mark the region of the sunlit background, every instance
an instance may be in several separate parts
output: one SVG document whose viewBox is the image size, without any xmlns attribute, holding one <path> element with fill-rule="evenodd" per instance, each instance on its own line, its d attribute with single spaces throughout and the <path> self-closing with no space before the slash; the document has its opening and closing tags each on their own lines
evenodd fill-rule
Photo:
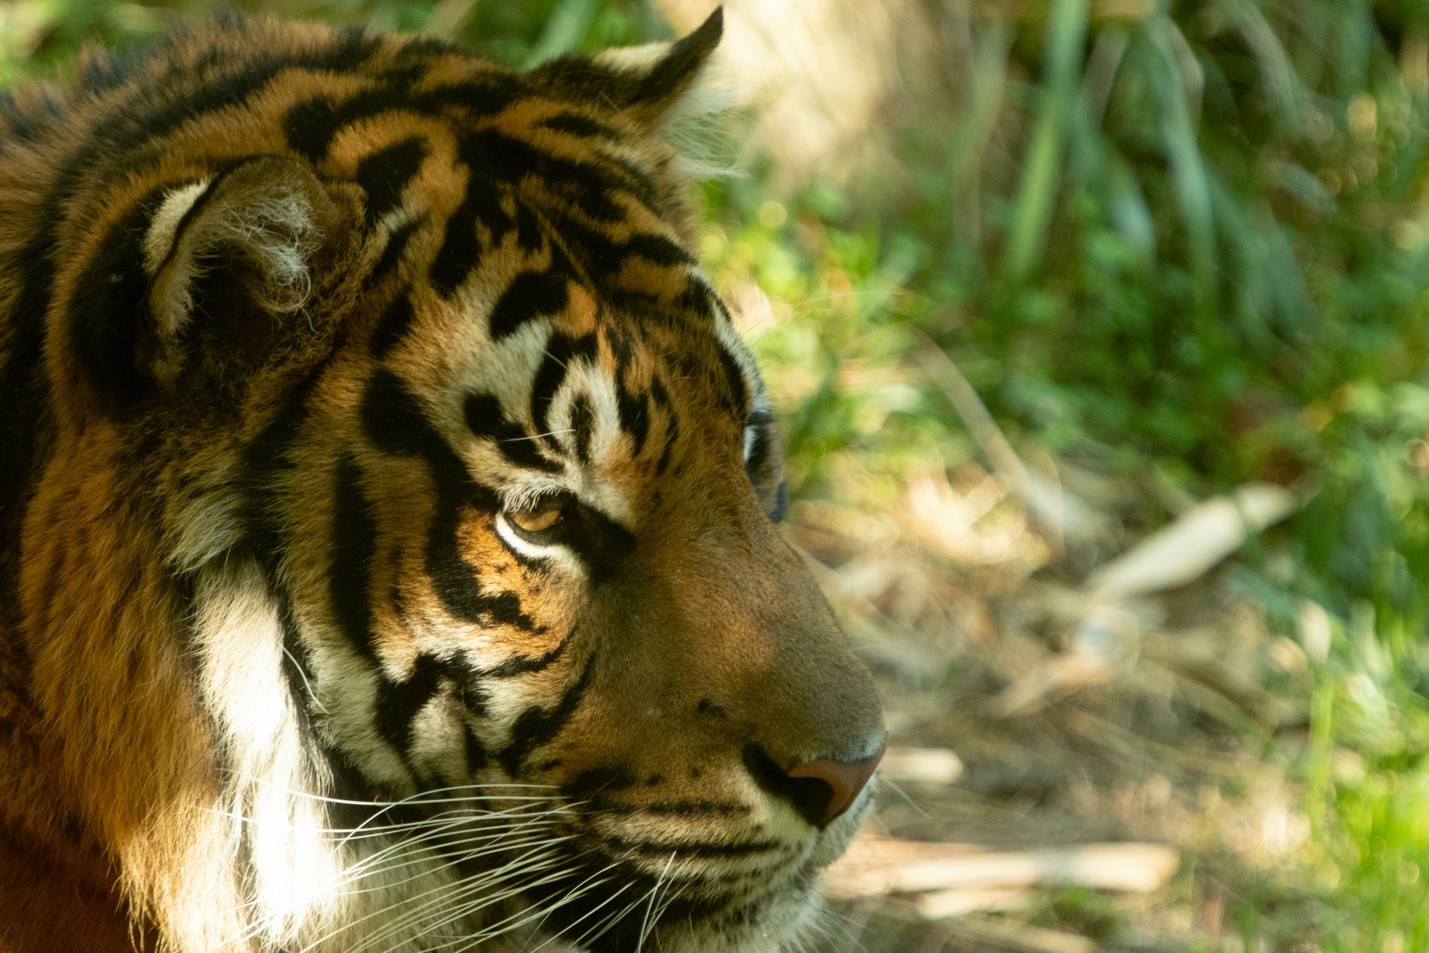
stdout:
<svg viewBox="0 0 1429 953">
<path fill-rule="evenodd" d="M 722 82 L 745 103 L 697 147 L 732 173 L 705 184 L 704 256 L 762 357 L 786 423 L 794 500 L 789 527 L 886 692 L 892 738 L 878 818 L 828 884 L 838 903 L 818 949 L 833 952 L 1429 951 L 1429 180 L 1429 4 L 1404 0 L 730 0 Z M 667 38 L 701 21 L 709 0 L 388 3 L 302 0 L 265 5 L 286 14 L 448 35 L 518 66 L 564 51 Z M 85 40 L 128 46 L 211 5 L 41 1 L 0 3 L 0 83 L 61 74 Z"/>
</svg>

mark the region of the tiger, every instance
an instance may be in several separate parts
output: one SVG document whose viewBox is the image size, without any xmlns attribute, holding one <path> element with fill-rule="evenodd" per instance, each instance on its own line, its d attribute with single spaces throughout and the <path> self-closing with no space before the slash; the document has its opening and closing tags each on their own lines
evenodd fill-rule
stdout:
<svg viewBox="0 0 1429 953">
<path fill-rule="evenodd" d="M 757 953 L 806 948 L 826 926 L 818 882 L 870 812 L 886 735 L 881 700 L 804 561 L 780 531 L 789 497 L 777 420 L 752 356 L 699 260 L 697 196 L 671 130 L 698 109 L 724 22 L 720 11 L 677 41 L 558 57 L 521 72 L 496 65 L 444 40 L 230 13 L 174 30 L 137 54 L 85 51 L 72 78 L 24 84 L 0 103 L 0 953 L 559 950 L 592 953 Z"/>
</svg>

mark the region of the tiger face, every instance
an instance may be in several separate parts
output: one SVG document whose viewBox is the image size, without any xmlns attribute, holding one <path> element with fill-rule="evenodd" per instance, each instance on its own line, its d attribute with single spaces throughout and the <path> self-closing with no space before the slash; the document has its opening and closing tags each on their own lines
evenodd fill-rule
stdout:
<svg viewBox="0 0 1429 953">
<path fill-rule="evenodd" d="M 5 116 L 0 209 L 8 322 L 0 356 L 36 422 L 26 426 L 22 484 L 1 504 L 21 612 L 4 639 L 23 650 L 60 801 L 118 872 L 133 917 L 174 950 L 516 950 L 547 941 L 582 950 L 765 953 L 801 937 L 816 909 L 815 882 L 865 816 L 884 736 L 880 703 L 807 570 L 775 527 L 786 502 L 778 431 L 754 363 L 697 261 L 676 153 L 658 137 L 720 38 L 719 13 L 684 40 L 510 73 L 436 42 L 246 20 L 219 21 L 124 67 L 94 60 L 85 94 L 58 92 L 63 122 L 19 100 Z"/>
</svg>

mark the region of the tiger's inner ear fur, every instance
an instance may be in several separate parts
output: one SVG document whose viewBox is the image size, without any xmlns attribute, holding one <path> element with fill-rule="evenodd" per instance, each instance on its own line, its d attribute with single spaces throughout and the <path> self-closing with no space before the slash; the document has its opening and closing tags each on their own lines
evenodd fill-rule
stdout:
<svg viewBox="0 0 1429 953">
<path fill-rule="evenodd" d="M 161 199 L 141 242 L 144 268 L 150 279 L 147 301 L 150 326 L 136 358 L 141 373 L 162 386 L 172 386 L 197 355 L 212 370 L 215 363 L 242 362 L 244 348 L 260 348 L 274 330 L 271 321 L 302 314 L 312 296 L 317 259 L 342 219 L 332 197 L 308 168 L 294 160 L 274 155 L 248 159 L 209 179 L 174 188 Z M 207 343 L 222 354 L 195 355 Z"/>
<path fill-rule="evenodd" d="M 646 133 L 654 132 L 680 113 L 712 111 L 689 101 L 698 79 L 719 44 L 723 31 L 723 8 L 716 8 L 700 27 L 678 41 L 607 50 L 593 56 L 567 56 L 548 62 L 529 75 L 553 93 L 583 102 L 600 101 L 633 120 Z"/>
</svg>

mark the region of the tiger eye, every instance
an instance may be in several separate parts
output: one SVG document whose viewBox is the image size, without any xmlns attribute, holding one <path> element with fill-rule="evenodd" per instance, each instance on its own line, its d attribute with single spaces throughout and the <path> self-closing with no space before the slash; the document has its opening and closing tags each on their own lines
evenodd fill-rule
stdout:
<svg viewBox="0 0 1429 953">
<path fill-rule="evenodd" d="M 558 501 L 543 501 L 529 508 L 508 510 L 505 515 L 507 520 L 520 531 L 531 534 L 539 534 L 550 530 L 559 520 L 563 514 L 563 508 Z"/>
</svg>

